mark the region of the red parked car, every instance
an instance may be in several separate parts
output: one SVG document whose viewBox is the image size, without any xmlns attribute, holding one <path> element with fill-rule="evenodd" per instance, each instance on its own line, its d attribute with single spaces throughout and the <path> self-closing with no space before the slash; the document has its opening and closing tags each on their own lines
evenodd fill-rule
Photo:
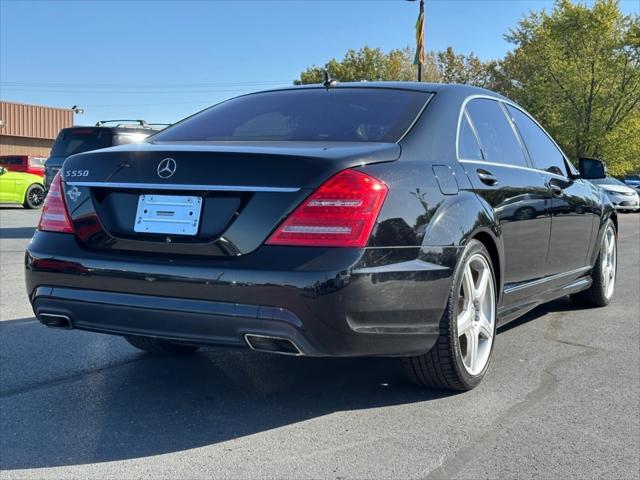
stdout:
<svg viewBox="0 0 640 480">
<path fill-rule="evenodd" d="M 0 157 L 0 167 L 4 167 L 7 171 L 24 172 L 44 177 L 45 173 L 44 167 L 45 157 L 39 157 L 27 155 L 4 155 Z"/>
</svg>

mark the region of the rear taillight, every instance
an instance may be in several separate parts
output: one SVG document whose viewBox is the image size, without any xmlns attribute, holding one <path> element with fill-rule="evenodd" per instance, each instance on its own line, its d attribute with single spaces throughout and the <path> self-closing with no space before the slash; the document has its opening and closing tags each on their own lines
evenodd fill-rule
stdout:
<svg viewBox="0 0 640 480">
<path fill-rule="evenodd" d="M 64 198 L 62 191 L 60 172 L 58 172 L 51 183 L 48 193 L 45 200 L 38 226 L 38 230 L 54 232 L 73 233 L 74 231 L 72 224 L 68 215 Z"/>
<path fill-rule="evenodd" d="M 265 243 L 274 245 L 343 247 L 362 247 L 366 245 L 388 191 L 388 187 L 380 180 L 355 170 L 343 170 L 324 183 L 290 214 Z"/>
</svg>

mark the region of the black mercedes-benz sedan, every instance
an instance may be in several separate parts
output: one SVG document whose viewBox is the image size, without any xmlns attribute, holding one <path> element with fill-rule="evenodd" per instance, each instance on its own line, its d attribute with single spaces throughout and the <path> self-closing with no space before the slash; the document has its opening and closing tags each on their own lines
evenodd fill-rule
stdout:
<svg viewBox="0 0 640 480">
<path fill-rule="evenodd" d="M 243 95 L 200 112 L 139 143 L 69 156 L 52 185 L 37 230 L 26 251 L 26 285 L 36 317 L 47 326 L 79 329 L 124 336 L 131 344 L 150 353 L 187 354 L 204 345 L 239 347 L 289 355 L 403 357 L 410 375 L 418 384 L 458 390 L 471 389 L 481 381 L 490 363 L 497 328 L 542 303 L 566 295 L 583 304 L 604 307 L 612 298 L 616 273 L 617 216 L 611 204 L 588 179 L 605 176 L 602 162 L 584 158 L 578 171 L 539 124 L 519 106 L 494 92 L 466 86 L 386 82 L 297 87 Z"/>
</svg>

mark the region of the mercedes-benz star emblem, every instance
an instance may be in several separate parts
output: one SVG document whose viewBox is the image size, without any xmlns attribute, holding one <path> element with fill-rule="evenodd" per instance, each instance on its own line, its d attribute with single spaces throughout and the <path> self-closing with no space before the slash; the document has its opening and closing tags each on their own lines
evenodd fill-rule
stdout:
<svg viewBox="0 0 640 480">
<path fill-rule="evenodd" d="M 157 168 L 157 172 L 159 177 L 164 178 L 168 178 L 172 176 L 175 172 L 177 168 L 176 161 L 172 158 L 164 158 L 159 164 Z"/>
</svg>

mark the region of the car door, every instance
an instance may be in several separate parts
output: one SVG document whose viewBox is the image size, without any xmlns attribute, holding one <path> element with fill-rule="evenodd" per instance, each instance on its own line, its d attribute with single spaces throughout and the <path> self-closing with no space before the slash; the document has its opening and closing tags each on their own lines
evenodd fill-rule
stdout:
<svg viewBox="0 0 640 480">
<path fill-rule="evenodd" d="M 580 270 L 586 269 L 588 264 L 588 255 L 595 232 L 599 213 L 599 202 L 596 189 L 589 182 L 575 177 L 572 169 L 562 152 L 542 128 L 527 114 L 514 106 L 508 105 L 507 109 L 523 140 L 534 168 L 540 171 L 552 193 L 551 208 L 551 235 L 545 270 L 546 275 L 572 276 L 576 277 L 581 274 Z M 560 283 L 570 281 L 570 279 L 559 279 Z"/>
<path fill-rule="evenodd" d="M 529 294 L 518 287 L 544 277 L 545 265 L 551 225 L 549 212 L 550 192 L 541 173 L 530 168 L 523 146 L 512 125 L 501 102 L 488 98 L 472 98 L 466 105 L 462 114 L 459 134 L 458 157 L 465 168 L 475 191 L 492 210 L 499 225 L 503 245 L 505 304 L 517 301 Z"/>
<path fill-rule="evenodd" d="M 0 167 L 0 203 L 13 203 L 15 200 L 15 190 L 16 186 L 15 183 L 14 174 L 5 169 Z"/>
</svg>

